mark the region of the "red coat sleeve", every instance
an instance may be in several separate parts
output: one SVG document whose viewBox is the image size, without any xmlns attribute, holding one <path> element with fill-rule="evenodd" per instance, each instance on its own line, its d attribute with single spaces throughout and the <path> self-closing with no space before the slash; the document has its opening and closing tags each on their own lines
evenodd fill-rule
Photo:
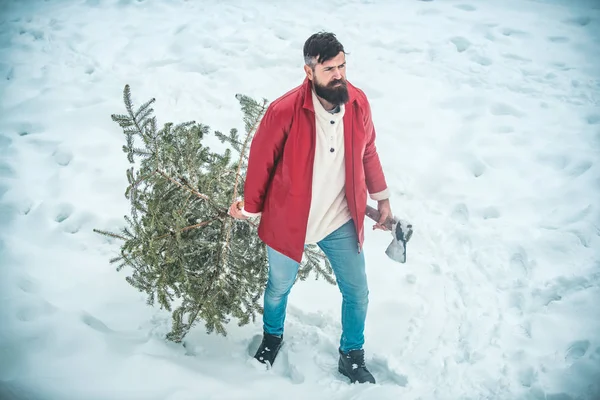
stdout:
<svg viewBox="0 0 600 400">
<path fill-rule="evenodd" d="M 266 190 L 273 174 L 276 163 L 282 152 L 286 137 L 286 131 L 284 121 L 277 109 L 272 104 L 265 113 L 253 138 L 250 146 L 248 164 L 244 186 L 244 211 L 251 213 L 262 213 Z"/>
<path fill-rule="evenodd" d="M 367 141 L 363 161 L 367 188 L 372 199 L 377 200 L 382 200 L 389 197 L 389 192 L 383 170 L 377 150 L 375 142 L 376 138 L 376 133 L 372 119 L 371 109 L 368 101 L 365 95 L 364 102 L 364 119 Z"/>
</svg>

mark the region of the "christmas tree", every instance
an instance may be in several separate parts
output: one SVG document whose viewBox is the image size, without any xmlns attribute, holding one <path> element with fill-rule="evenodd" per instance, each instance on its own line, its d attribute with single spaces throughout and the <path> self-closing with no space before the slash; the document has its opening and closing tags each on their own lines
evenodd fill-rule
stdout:
<svg viewBox="0 0 600 400">
<path fill-rule="evenodd" d="M 134 111 L 129 84 L 123 91 L 126 114 L 113 114 L 112 119 L 122 128 L 126 142 L 123 148 L 131 167 L 126 170 L 127 182 L 125 197 L 131 202 L 131 213 L 124 216 L 126 224 L 118 233 L 94 229 L 98 233 L 122 241 L 119 254 L 110 260 L 118 269 L 130 268 L 133 273 L 125 278 L 134 288 L 146 293 L 149 306 L 157 304 L 172 313 L 172 328 L 166 338 L 179 343 L 199 320 L 203 321 L 207 332 L 226 335 L 226 325 L 233 316 L 240 326 L 255 320 L 257 314 L 263 311 L 259 302 L 267 282 L 268 266 L 265 245 L 257 235 L 258 219 L 235 220 L 227 212 L 231 203 L 243 194 L 244 179 L 251 140 L 268 106 L 267 100 L 257 101 L 247 96 L 237 95 L 243 114 L 245 133 L 241 138 L 236 129 L 231 129 L 228 135 L 214 130 L 213 135 L 229 146 L 219 154 L 203 144 L 203 139 L 211 134 L 209 126 L 193 121 L 176 124 L 168 122 L 159 130 L 153 110 L 154 97 Z M 313 272 L 316 278 L 322 277 L 331 284 L 335 284 L 330 264 L 319 248 L 313 244 L 306 248 L 298 276 L 303 281 Z"/>
</svg>

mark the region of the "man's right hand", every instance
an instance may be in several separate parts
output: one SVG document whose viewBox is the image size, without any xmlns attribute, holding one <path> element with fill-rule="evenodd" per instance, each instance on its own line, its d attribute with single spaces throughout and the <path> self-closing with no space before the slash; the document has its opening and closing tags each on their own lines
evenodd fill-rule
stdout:
<svg viewBox="0 0 600 400">
<path fill-rule="evenodd" d="M 241 212 L 241 211 L 243 207 L 243 200 L 239 200 L 233 202 L 230 207 L 228 212 L 229 216 L 230 214 L 234 219 L 245 220 L 249 218 Z"/>
</svg>

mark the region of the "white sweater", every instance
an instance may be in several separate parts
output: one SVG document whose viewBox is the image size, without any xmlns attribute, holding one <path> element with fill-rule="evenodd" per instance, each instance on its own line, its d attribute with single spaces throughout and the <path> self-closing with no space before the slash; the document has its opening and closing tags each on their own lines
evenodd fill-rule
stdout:
<svg viewBox="0 0 600 400">
<path fill-rule="evenodd" d="M 324 108 L 315 94 L 312 90 L 313 103 L 316 121 L 316 145 L 313 171 L 311 204 L 307 226 L 307 230 L 305 244 L 313 244 L 319 242 L 352 218 L 346 199 L 345 192 L 344 133 L 343 118 L 345 111 L 345 106 L 341 105 L 338 111 L 331 113 Z M 382 200 L 390 197 L 387 189 L 381 192 L 369 195 L 373 200 Z M 242 209 L 243 214 L 250 217 L 258 216 L 262 213 L 250 213 Z"/>
<path fill-rule="evenodd" d="M 317 243 L 352 218 L 345 196 L 344 133 L 343 118 L 345 111 L 345 106 L 341 105 L 338 112 L 330 113 L 321 104 L 315 93 L 311 90 L 316 119 L 316 142 L 312 186 L 312 196 L 306 235 L 306 244 Z"/>
</svg>

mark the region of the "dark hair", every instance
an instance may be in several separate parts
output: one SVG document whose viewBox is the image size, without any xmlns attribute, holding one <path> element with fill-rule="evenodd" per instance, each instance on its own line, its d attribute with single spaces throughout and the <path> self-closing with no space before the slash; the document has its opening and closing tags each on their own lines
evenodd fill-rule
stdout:
<svg viewBox="0 0 600 400">
<path fill-rule="evenodd" d="M 303 51 L 305 63 L 313 68 L 315 67 L 314 58 L 316 57 L 317 63 L 322 63 L 336 57 L 341 52 L 346 53 L 342 44 L 336 38 L 335 34 L 327 32 L 319 32 L 310 36 L 306 41 L 304 45 Z"/>
</svg>

